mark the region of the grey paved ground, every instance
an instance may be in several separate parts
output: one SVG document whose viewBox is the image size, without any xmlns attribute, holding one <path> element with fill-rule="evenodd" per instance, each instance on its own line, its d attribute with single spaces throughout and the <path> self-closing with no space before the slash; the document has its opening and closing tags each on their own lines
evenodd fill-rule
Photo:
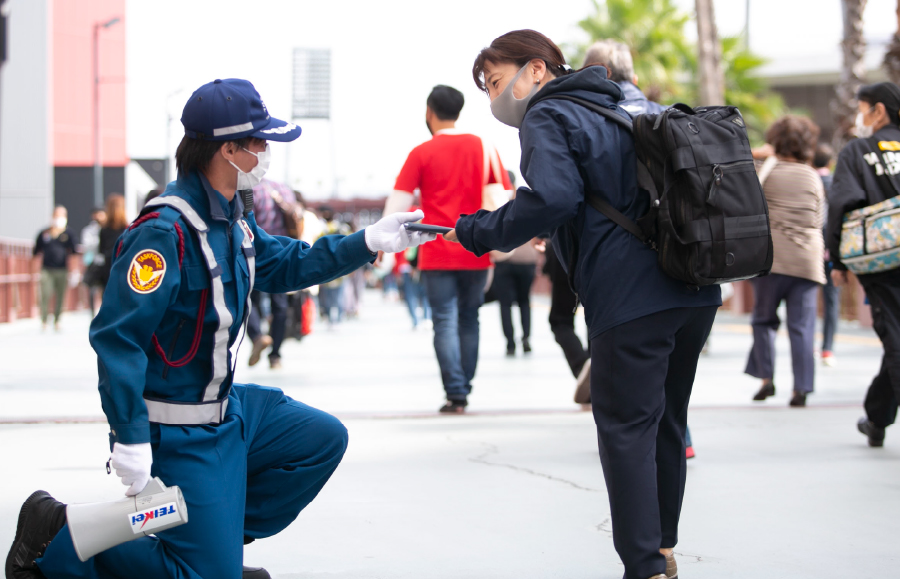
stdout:
<svg viewBox="0 0 900 579">
<path fill-rule="evenodd" d="M 482 312 L 482 361 L 471 402 L 472 416 L 446 418 L 433 415 L 442 398 L 428 330 L 411 331 L 404 309 L 370 294 L 361 318 L 330 331 L 320 328 L 304 343 L 288 342 L 283 370 L 239 367 L 239 380 L 283 387 L 292 396 L 341 416 L 350 430 L 351 446 L 344 462 L 320 497 L 281 535 L 246 547 L 246 561 L 267 566 L 281 578 L 338 579 L 451 578 L 616 578 L 623 573 L 611 541 L 609 515 L 591 416 L 571 403 L 572 379 L 546 324 L 546 303 L 536 305 L 532 357 L 506 360 L 495 306 Z M 900 575 L 900 432 L 889 432 L 886 449 L 868 449 L 854 427 L 864 391 L 880 360 L 881 350 L 872 332 L 844 326 L 837 347 L 840 366 L 819 370 L 816 393 L 805 410 L 787 409 L 791 378 L 786 337 L 779 338 L 778 397 L 760 406 L 749 403 L 757 382 L 741 373 L 750 341 L 745 319 L 722 317 L 714 330 L 711 354 L 702 360 L 690 420 L 698 457 L 690 463 L 678 551 L 682 579 L 892 577 Z M 21 500 L 39 486 L 72 503 L 119 497 L 122 487 L 103 471 L 108 449 L 97 396 L 95 362 L 86 339 L 87 316 L 66 317 L 62 334 L 43 334 L 31 320 L 0 327 L 0 442 L 0 545 L 9 545 Z"/>
</svg>

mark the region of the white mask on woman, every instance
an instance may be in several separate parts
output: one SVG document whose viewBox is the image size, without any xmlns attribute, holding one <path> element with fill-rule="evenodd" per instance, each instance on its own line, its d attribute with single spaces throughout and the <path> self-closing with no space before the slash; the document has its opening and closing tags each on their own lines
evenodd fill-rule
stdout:
<svg viewBox="0 0 900 579">
<path fill-rule="evenodd" d="M 522 67 L 505 88 L 491 103 L 491 109 L 492 113 L 500 122 L 516 128 L 520 128 L 522 123 L 529 103 L 539 89 L 539 83 L 535 83 L 532 89 L 528 95 L 521 99 L 516 98 L 513 93 L 513 88 L 519 79 L 524 73 L 529 64 Z"/>
<path fill-rule="evenodd" d="M 266 143 L 266 147 L 264 151 L 259 153 L 254 153 L 245 148 L 243 150 L 257 157 L 258 162 L 254 168 L 248 173 L 243 171 L 234 163 L 230 161 L 228 162 L 237 169 L 238 174 L 236 190 L 250 190 L 259 184 L 266 173 L 270 163 L 271 158 L 270 147 L 269 143 Z"/>
</svg>

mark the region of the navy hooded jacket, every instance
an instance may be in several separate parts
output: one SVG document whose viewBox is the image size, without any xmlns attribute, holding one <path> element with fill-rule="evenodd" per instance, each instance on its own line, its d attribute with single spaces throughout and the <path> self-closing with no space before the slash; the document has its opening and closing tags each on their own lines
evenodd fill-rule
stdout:
<svg viewBox="0 0 900 579">
<path fill-rule="evenodd" d="M 546 232 L 552 232 L 552 244 L 582 301 L 591 338 L 621 324 L 667 309 L 722 305 L 719 286 L 692 289 L 667 275 L 657 266 L 657 253 L 585 202 L 585 190 L 593 191 L 633 220 L 645 215 L 650 199 L 637 188 L 634 141 L 628 130 L 573 102 L 549 99 L 537 103 L 526 114 L 520 132 L 522 153 L 520 168 L 528 187 L 519 188 L 515 199 L 493 212 L 482 210 L 457 220 L 456 230 L 460 243 L 478 256 L 492 250 L 509 251 Z M 596 66 L 552 80 L 538 94 L 565 94 L 588 100 L 626 115 L 618 103 L 623 97 L 620 87 L 607 79 L 605 68 Z"/>
</svg>

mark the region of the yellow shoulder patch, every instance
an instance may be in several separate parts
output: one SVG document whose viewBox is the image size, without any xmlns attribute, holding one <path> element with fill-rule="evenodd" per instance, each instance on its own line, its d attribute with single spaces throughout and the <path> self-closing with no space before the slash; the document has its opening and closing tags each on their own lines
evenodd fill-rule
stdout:
<svg viewBox="0 0 900 579">
<path fill-rule="evenodd" d="M 132 261 L 128 273 L 128 283 L 132 290 L 141 294 L 149 294 L 159 288 L 166 272 L 166 262 L 162 255 L 157 251 L 149 249 L 145 249 L 138 252 Z"/>
</svg>

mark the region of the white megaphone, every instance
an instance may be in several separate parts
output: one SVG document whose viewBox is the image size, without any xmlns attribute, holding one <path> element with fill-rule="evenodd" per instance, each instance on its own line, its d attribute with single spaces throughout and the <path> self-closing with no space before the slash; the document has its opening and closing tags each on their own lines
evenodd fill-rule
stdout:
<svg viewBox="0 0 900 579">
<path fill-rule="evenodd" d="M 170 529 L 188 522 L 187 508 L 180 488 L 176 486 L 166 487 L 158 477 L 154 477 L 140 494 L 113 502 L 76 504 L 68 505 L 66 511 L 67 523 L 76 553 L 82 562 L 99 553 L 122 543 Z"/>
</svg>

